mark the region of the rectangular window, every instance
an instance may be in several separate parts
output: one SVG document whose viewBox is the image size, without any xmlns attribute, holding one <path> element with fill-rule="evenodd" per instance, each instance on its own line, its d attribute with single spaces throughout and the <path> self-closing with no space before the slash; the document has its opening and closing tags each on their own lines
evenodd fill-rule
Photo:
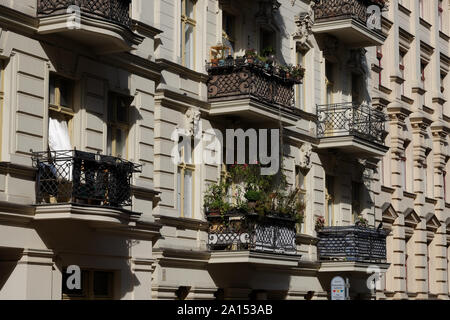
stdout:
<svg viewBox="0 0 450 320">
<path fill-rule="evenodd" d="M 401 85 L 401 89 L 402 95 L 405 95 L 405 88 L 404 81 L 406 80 L 405 77 L 405 60 L 406 52 L 404 51 L 400 51 L 399 56 L 399 68 L 401 76 L 403 80 L 403 81 Z"/>
<path fill-rule="evenodd" d="M 52 151 L 72 150 L 72 122 L 74 114 L 74 81 L 64 78 L 54 74 L 50 74 L 49 83 L 49 112 L 48 135 L 48 147 Z"/>
<path fill-rule="evenodd" d="M 298 84 L 296 89 L 297 91 L 297 105 L 300 109 L 305 110 L 306 106 L 305 97 L 305 86 L 303 81 L 299 84 Z M 297 55 L 296 59 L 297 61 L 297 65 L 305 66 L 305 53 L 301 51 L 297 51 Z"/>
<path fill-rule="evenodd" d="M 328 226 L 333 226 L 334 224 L 334 177 L 329 175 L 326 175 L 325 182 L 325 200 L 326 214 L 325 218 L 327 227 Z"/>
<path fill-rule="evenodd" d="M 179 151 L 181 159 L 182 159 L 177 169 L 177 207 L 180 213 L 180 217 L 193 218 L 194 196 L 194 177 L 195 165 L 193 164 L 194 142 L 190 137 L 180 137 L 179 146 L 180 146 Z"/>
<path fill-rule="evenodd" d="M 358 104 L 362 102 L 362 96 L 361 92 L 362 90 L 361 86 L 363 82 L 362 77 L 358 74 L 354 74 L 353 72 L 351 77 L 352 81 L 352 102 L 354 103 L 358 103 Z"/>
<path fill-rule="evenodd" d="M 382 51 L 382 46 L 377 46 L 376 54 L 377 54 L 378 65 L 380 70 L 378 76 L 378 83 L 380 87 L 382 84 L 382 60 L 383 56 Z"/>
<path fill-rule="evenodd" d="M 445 89 L 445 81 L 447 74 L 446 74 L 443 72 L 441 72 L 440 75 L 440 92 L 443 93 L 444 93 Z"/>
<path fill-rule="evenodd" d="M 361 196 L 362 188 L 362 184 L 359 182 L 354 182 L 353 180 L 352 185 L 352 210 L 353 222 L 355 223 L 360 215 L 361 215 L 362 207 Z"/>
<path fill-rule="evenodd" d="M 420 69 L 421 67 L 421 80 L 423 87 L 424 88 L 425 88 L 426 72 L 426 68 L 427 64 L 426 63 L 422 61 L 421 64 Z"/>
<path fill-rule="evenodd" d="M 181 0 L 181 28 L 180 32 L 181 36 L 181 51 L 182 65 L 188 68 L 193 69 L 195 68 L 195 29 L 196 25 L 195 14 L 195 0 Z"/>
<path fill-rule="evenodd" d="M 222 17 L 222 32 L 223 44 L 226 46 L 231 48 L 231 54 L 232 56 L 235 50 L 235 42 L 236 42 L 235 38 L 236 34 L 235 26 L 235 17 L 231 15 L 226 12 L 223 12 Z"/>
<path fill-rule="evenodd" d="M 333 64 L 326 60 L 325 65 L 325 75 L 326 95 L 326 104 L 332 104 L 333 102 L 334 83 L 333 74 Z"/>
<path fill-rule="evenodd" d="M 127 96 L 115 93 L 110 93 L 109 96 L 108 112 L 107 145 L 107 154 L 117 157 L 127 158 L 127 141 L 129 129 L 129 113 L 131 101 L 131 98 Z"/>
<path fill-rule="evenodd" d="M 276 52 L 276 35 L 274 30 L 269 30 L 261 27 L 260 32 L 260 54 L 263 55 L 267 54 L 271 52 L 273 53 Z"/>
<path fill-rule="evenodd" d="M 80 289 L 70 289 L 67 285 L 67 281 L 70 276 L 66 271 L 65 267 L 62 273 L 62 300 L 109 300 L 114 299 L 114 272 L 112 271 L 92 270 L 82 269 L 81 274 Z"/>
<path fill-rule="evenodd" d="M 296 166 L 295 171 L 295 185 L 299 190 L 299 195 L 300 199 L 304 204 L 306 200 L 306 191 L 307 193 L 306 186 L 306 180 L 307 172 L 303 169 L 298 166 Z M 305 234 L 306 230 L 306 223 L 305 225 L 306 220 L 304 216 L 303 222 L 300 227 L 300 232 Z"/>
</svg>

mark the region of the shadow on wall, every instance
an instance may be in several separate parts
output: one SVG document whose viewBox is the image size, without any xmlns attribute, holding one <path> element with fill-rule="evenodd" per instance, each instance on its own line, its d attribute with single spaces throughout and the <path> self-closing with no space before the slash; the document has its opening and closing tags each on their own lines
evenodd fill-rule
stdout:
<svg viewBox="0 0 450 320">
<path fill-rule="evenodd" d="M 132 293 L 135 287 L 139 286 L 140 282 L 131 270 L 130 260 L 131 254 L 131 247 L 136 244 L 138 240 L 133 240 L 121 235 L 112 233 L 101 232 L 97 229 L 89 227 L 85 222 L 73 221 L 41 221 L 36 224 L 36 230 L 46 246 L 54 251 L 54 264 L 57 270 L 62 273 L 65 268 L 70 265 L 77 265 L 83 270 L 93 270 L 114 272 L 113 293 L 113 299 L 123 299 L 128 293 Z M 61 282 L 61 288 L 65 285 Z"/>
<path fill-rule="evenodd" d="M 231 288 L 250 289 L 249 298 L 257 299 L 258 295 L 257 292 L 268 292 L 268 298 L 281 299 L 286 295 L 290 287 L 290 280 L 291 276 L 289 274 L 277 271 L 258 269 L 248 264 L 238 264 L 227 264 L 209 265 L 208 268 L 209 273 L 215 284 L 219 288 Z M 216 295 L 216 298 L 220 300 L 224 298 L 225 290 L 219 290 Z"/>
<path fill-rule="evenodd" d="M 94 121 L 88 121 L 87 128 L 98 134 L 108 135 L 107 131 L 102 133 L 103 128 L 90 128 L 88 124 L 108 123 L 110 126 L 128 128 L 122 132 L 127 140 L 131 130 L 143 117 L 140 112 L 135 106 L 136 102 L 134 93 L 129 91 L 131 80 L 131 73 L 125 70 L 116 67 L 112 67 L 102 64 L 100 59 L 99 61 L 79 55 L 75 52 L 70 51 L 41 43 L 42 48 L 49 59 L 52 67 L 51 70 L 59 76 L 71 80 L 73 84 L 72 93 L 72 99 L 73 119 L 79 117 L 79 111 L 83 109 L 87 112 L 89 117 L 98 119 Z M 103 91 L 93 86 L 87 79 L 94 79 L 98 84 L 103 85 Z M 118 108 L 124 106 L 126 109 L 126 114 L 120 112 Z M 79 150 L 83 150 L 80 145 L 74 145 Z M 76 143 L 78 139 L 73 139 L 72 143 Z M 106 154 L 105 149 L 102 154 Z M 115 136 L 116 132 L 111 134 Z M 91 151 L 94 147 L 90 147 Z"/>
<path fill-rule="evenodd" d="M 0 248 L 0 299 L 5 299 L 8 297 L 3 297 L 2 291 L 11 275 L 17 266 L 18 262 L 22 255 L 23 249 L 17 248 Z"/>
</svg>

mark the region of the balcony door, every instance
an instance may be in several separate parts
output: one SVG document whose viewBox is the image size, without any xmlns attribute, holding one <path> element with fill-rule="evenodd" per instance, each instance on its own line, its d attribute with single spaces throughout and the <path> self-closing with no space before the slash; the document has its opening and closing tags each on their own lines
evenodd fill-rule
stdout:
<svg viewBox="0 0 450 320">
<path fill-rule="evenodd" d="M 335 224 L 334 219 L 334 202 L 335 198 L 334 191 L 334 177 L 329 175 L 326 175 L 325 182 L 325 212 L 326 210 L 325 218 L 326 222 L 325 220 L 327 226 L 332 226 Z"/>
</svg>

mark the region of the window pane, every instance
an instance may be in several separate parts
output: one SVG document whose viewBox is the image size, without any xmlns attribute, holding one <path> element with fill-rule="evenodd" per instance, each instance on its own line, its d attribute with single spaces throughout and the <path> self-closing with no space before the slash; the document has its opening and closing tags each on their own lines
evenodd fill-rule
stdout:
<svg viewBox="0 0 450 320">
<path fill-rule="evenodd" d="M 55 81 L 54 77 L 50 77 L 49 86 L 49 96 L 50 104 L 54 104 L 56 103 L 55 98 Z"/>
<path fill-rule="evenodd" d="M 181 168 L 178 168 L 177 173 L 177 209 L 179 210 L 180 216 L 181 214 Z"/>
<path fill-rule="evenodd" d="M 107 155 L 112 155 L 112 143 L 113 139 L 112 134 L 112 128 L 109 126 L 108 125 L 107 132 Z"/>
<path fill-rule="evenodd" d="M 103 272 L 98 271 L 94 272 L 94 295 L 97 296 L 110 296 L 112 291 L 111 284 L 112 274 L 109 272 Z"/>
<path fill-rule="evenodd" d="M 66 107 L 71 107 L 71 98 L 72 100 L 71 93 L 71 84 L 70 82 L 65 80 L 61 80 L 60 83 L 60 105 Z"/>
<path fill-rule="evenodd" d="M 194 19 L 194 1 L 192 0 L 186 0 L 186 16 L 192 19 Z"/>
<path fill-rule="evenodd" d="M 120 128 L 116 129 L 116 156 L 119 156 L 125 158 L 126 156 L 126 134 L 125 130 L 119 129 Z"/>
<path fill-rule="evenodd" d="M 185 24 L 185 50 L 184 54 L 185 58 L 185 66 L 188 68 L 193 68 L 194 64 L 194 29 L 193 25 Z"/>
<path fill-rule="evenodd" d="M 192 184 L 193 180 L 192 171 L 188 170 L 185 170 L 184 183 L 184 217 L 191 218 L 192 216 Z"/>
<path fill-rule="evenodd" d="M 129 122 L 128 121 L 128 109 L 125 103 L 124 99 L 119 99 L 117 106 L 116 114 L 116 118 L 118 122 L 125 123 Z"/>
</svg>

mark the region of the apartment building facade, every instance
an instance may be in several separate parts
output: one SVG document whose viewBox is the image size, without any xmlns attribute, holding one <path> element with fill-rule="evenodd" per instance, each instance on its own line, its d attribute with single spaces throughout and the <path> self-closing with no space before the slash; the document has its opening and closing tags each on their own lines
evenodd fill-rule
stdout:
<svg viewBox="0 0 450 320">
<path fill-rule="evenodd" d="M 448 200 L 448 145 L 449 55 L 449 15 L 450 5 L 448 1 L 416 1 L 390 1 L 389 10 L 385 14 L 384 29 L 388 35 L 384 45 L 370 50 L 373 81 L 372 98 L 374 102 L 387 105 L 387 111 L 389 115 L 388 135 L 385 143 L 391 147 L 379 165 L 381 185 L 380 204 L 385 211 L 391 211 L 395 218 L 393 230 L 387 241 L 388 262 L 391 264 L 386 275 L 385 284 L 381 297 L 411 299 L 447 299 L 449 290 L 448 277 L 448 225 L 449 221 Z"/>
<path fill-rule="evenodd" d="M 412 75 L 388 74 L 392 55 L 385 52 L 386 68 L 379 50 L 397 50 L 400 38 L 408 37 L 410 46 L 418 41 L 403 15 L 409 10 L 393 1 L 386 8 L 383 1 L 215 0 L 146 1 L 142 0 L 74 1 L 29 0 L 20 2 L 0 1 L 1 137 L 0 298 L 45 299 L 330 299 L 330 280 L 337 275 L 350 279 L 350 298 L 404 298 L 405 233 L 410 235 L 411 265 L 417 268 L 408 279 L 420 294 L 422 256 L 413 256 L 424 249 L 423 237 L 430 235 L 434 281 L 438 298 L 448 297 L 448 288 L 441 278 L 447 271 L 444 183 L 436 161 L 446 161 L 445 112 L 429 110 L 443 110 L 446 92 L 436 95 L 428 86 L 437 87 L 436 69 L 445 75 L 448 50 L 445 30 L 437 33 L 431 4 L 421 23 L 430 26 L 413 53 L 425 52 L 426 88 L 408 82 Z M 203 149 L 218 153 L 224 148 L 210 145 L 211 131 L 225 134 L 227 129 L 253 130 L 270 129 L 279 131 L 280 165 L 287 181 L 286 190 L 298 189 L 304 205 L 302 223 L 274 214 L 257 218 L 255 212 L 227 211 L 216 217 L 203 206 L 210 187 L 229 175 L 230 165 L 201 162 Z M 410 132 L 414 156 L 419 157 L 425 141 L 433 141 L 428 179 L 435 197 L 425 196 L 419 177 L 424 161 L 413 162 L 416 189 L 406 191 L 401 184 L 402 168 L 403 129 L 409 119 L 414 119 Z M 67 288 L 70 266 L 81 267 L 81 289 Z M 375 271 L 386 274 L 386 283 L 375 293 L 366 280 Z M 370 11 L 385 6 L 380 31 L 370 26 Z M 281 66 L 301 65 L 304 69 L 294 81 Z M 401 94 L 401 78 L 410 94 Z M 429 108 L 420 107 L 403 117 L 404 113 L 423 103 Z M 441 3 L 448 21 L 448 2 Z M 268 56 L 277 62 L 267 68 Z M 417 18 L 410 7 L 410 21 Z M 260 143 L 261 135 L 248 143 Z M 228 226 L 248 226 L 237 230 Z M 174 154 L 182 157 L 174 162 Z"/>
</svg>

